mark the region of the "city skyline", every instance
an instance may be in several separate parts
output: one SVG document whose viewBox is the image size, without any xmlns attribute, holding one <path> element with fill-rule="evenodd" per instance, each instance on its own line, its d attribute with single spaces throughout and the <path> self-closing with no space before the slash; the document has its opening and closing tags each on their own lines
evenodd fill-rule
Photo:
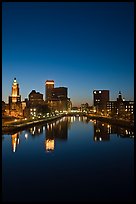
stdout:
<svg viewBox="0 0 136 204">
<path fill-rule="evenodd" d="M 93 104 L 93 90 L 110 90 L 110 99 L 114 100 L 118 97 L 118 92 L 121 91 L 123 96 L 126 100 L 134 100 L 134 6 L 133 2 L 115 3 L 72 3 L 37 3 L 15 3 L 3 2 L 2 5 L 2 100 L 8 102 L 8 96 L 11 95 L 11 86 L 15 76 L 20 86 L 20 94 L 23 101 L 33 89 L 45 95 L 45 80 L 54 80 L 57 87 L 68 87 L 68 97 L 71 99 L 73 106 L 78 106 L 82 103 L 86 103 Z"/>
</svg>

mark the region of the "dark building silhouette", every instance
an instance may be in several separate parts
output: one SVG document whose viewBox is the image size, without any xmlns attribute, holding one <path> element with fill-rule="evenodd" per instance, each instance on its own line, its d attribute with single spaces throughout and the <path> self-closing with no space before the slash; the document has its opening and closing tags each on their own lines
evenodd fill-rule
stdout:
<svg viewBox="0 0 136 204">
<path fill-rule="evenodd" d="M 106 114 L 106 110 L 107 106 L 106 108 L 107 102 L 108 100 L 109 102 L 109 90 L 94 90 L 93 93 L 94 105 L 96 108 L 96 112 L 99 113 Z"/>
<path fill-rule="evenodd" d="M 5 115 L 5 103 L 6 102 L 2 101 L 2 116 Z"/>
<path fill-rule="evenodd" d="M 60 99 L 67 99 L 67 88 L 65 87 L 56 87 L 58 88 L 53 88 L 51 92 L 51 98 Z"/>
</svg>

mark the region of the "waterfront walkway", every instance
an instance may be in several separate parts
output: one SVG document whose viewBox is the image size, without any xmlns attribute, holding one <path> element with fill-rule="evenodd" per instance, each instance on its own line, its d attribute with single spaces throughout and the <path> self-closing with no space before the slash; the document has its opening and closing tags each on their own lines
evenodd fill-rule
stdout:
<svg viewBox="0 0 136 204">
<path fill-rule="evenodd" d="M 13 121 L 6 123 L 3 125 L 2 126 L 2 134 L 7 134 L 5 133 L 10 134 L 12 132 L 14 132 L 22 130 L 31 126 L 35 126 L 34 125 L 46 123 L 50 121 L 58 119 L 64 116 L 64 114 L 59 114 L 59 115 L 48 117 L 44 118 L 44 117 L 36 119 L 30 119 L 24 120 L 26 119 L 20 120 L 16 120 L 16 119 Z"/>
</svg>

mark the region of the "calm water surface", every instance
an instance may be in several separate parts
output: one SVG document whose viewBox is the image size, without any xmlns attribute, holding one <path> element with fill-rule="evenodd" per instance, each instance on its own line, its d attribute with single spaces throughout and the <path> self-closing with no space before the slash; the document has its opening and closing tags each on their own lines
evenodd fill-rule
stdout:
<svg viewBox="0 0 136 204">
<path fill-rule="evenodd" d="M 134 132 L 124 128 L 116 127 L 97 121 L 88 121 L 86 117 L 64 117 L 56 121 L 51 122 L 42 126 L 38 126 L 10 135 L 2 135 L 2 179 L 3 201 L 20 201 L 24 202 L 53 201 L 129 201 L 133 200 L 133 192 L 134 188 L 133 184 L 134 176 L 134 166 L 133 162 L 134 158 Z"/>
</svg>

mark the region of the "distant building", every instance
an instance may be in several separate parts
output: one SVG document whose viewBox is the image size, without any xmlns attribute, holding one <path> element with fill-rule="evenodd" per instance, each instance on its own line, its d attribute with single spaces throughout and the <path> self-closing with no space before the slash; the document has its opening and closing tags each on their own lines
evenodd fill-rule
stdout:
<svg viewBox="0 0 136 204">
<path fill-rule="evenodd" d="M 35 105 L 43 103 L 43 94 L 40 93 L 35 91 L 36 90 L 32 90 L 30 94 L 29 95 L 29 102 L 31 105 Z"/>
<path fill-rule="evenodd" d="M 50 100 L 52 96 L 52 92 L 51 91 L 54 87 L 54 80 L 46 80 L 45 85 L 46 86 L 45 91 L 46 89 L 45 94 L 45 99 L 46 101 Z"/>
<path fill-rule="evenodd" d="M 19 85 L 16 80 L 16 79 L 15 77 L 12 85 L 12 92 L 10 97 L 9 95 L 9 102 L 10 104 L 15 103 L 21 102 L 21 95 L 19 95 Z"/>
<path fill-rule="evenodd" d="M 2 101 L 2 115 L 5 115 L 5 103 L 6 102 Z"/>
<path fill-rule="evenodd" d="M 53 88 L 51 92 L 51 98 L 60 99 L 66 99 L 67 97 L 67 88 L 65 87 L 56 87 L 58 88 Z"/>
<path fill-rule="evenodd" d="M 79 107 L 73 107 L 71 108 L 71 112 L 74 112 L 72 113 L 76 112 L 80 112 L 81 111 Z"/>
<path fill-rule="evenodd" d="M 87 103 L 83 104 L 81 104 L 81 111 L 84 112 L 88 112 L 90 107 L 89 108 L 89 104 Z"/>
<path fill-rule="evenodd" d="M 46 101 L 52 112 L 53 111 L 67 111 L 71 110 L 71 106 L 72 106 L 70 99 L 70 98 L 67 97 L 68 88 L 66 87 L 58 87 L 54 88 L 54 80 L 47 80 L 46 83 Z"/>
<path fill-rule="evenodd" d="M 26 106 L 24 110 L 24 117 L 32 117 L 39 116 L 39 117 L 46 114 L 48 111 L 47 103 L 43 100 L 43 94 L 40 93 L 35 91 L 36 90 L 32 90 L 28 96 L 29 99 L 24 101 L 26 102 Z M 24 105 L 25 107 L 25 102 Z"/>
<path fill-rule="evenodd" d="M 109 90 L 94 90 L 93 93 L 93 99 L 94 105 L 96 108 L 96 112 L 99 113 L 106 114 L 107 104 L 107 103 L 109 100 Z"/>
<path fill-rule="evenodd" d="M 10 97 L 9 95 L 9 114 L 16 117 L 22 116 L 22 110 L 21 99 L 21 95 L 19 95 L 19 85 L 16 80 L 16 79 L 15 77 L 12 85 L 12 92 Z"/>
<path fill-rule="evenodd" d="M 134 101 L 125 101 L 125 99 L 123 99 L 120 90 L 119 93 L 118 97 L 116 101 L 108 101 L 107 104 L 107 115 L 113 116 L 118 115 L 116 116 L 120 117 L 133 120 L 134 118 Z"/>
</svg>

